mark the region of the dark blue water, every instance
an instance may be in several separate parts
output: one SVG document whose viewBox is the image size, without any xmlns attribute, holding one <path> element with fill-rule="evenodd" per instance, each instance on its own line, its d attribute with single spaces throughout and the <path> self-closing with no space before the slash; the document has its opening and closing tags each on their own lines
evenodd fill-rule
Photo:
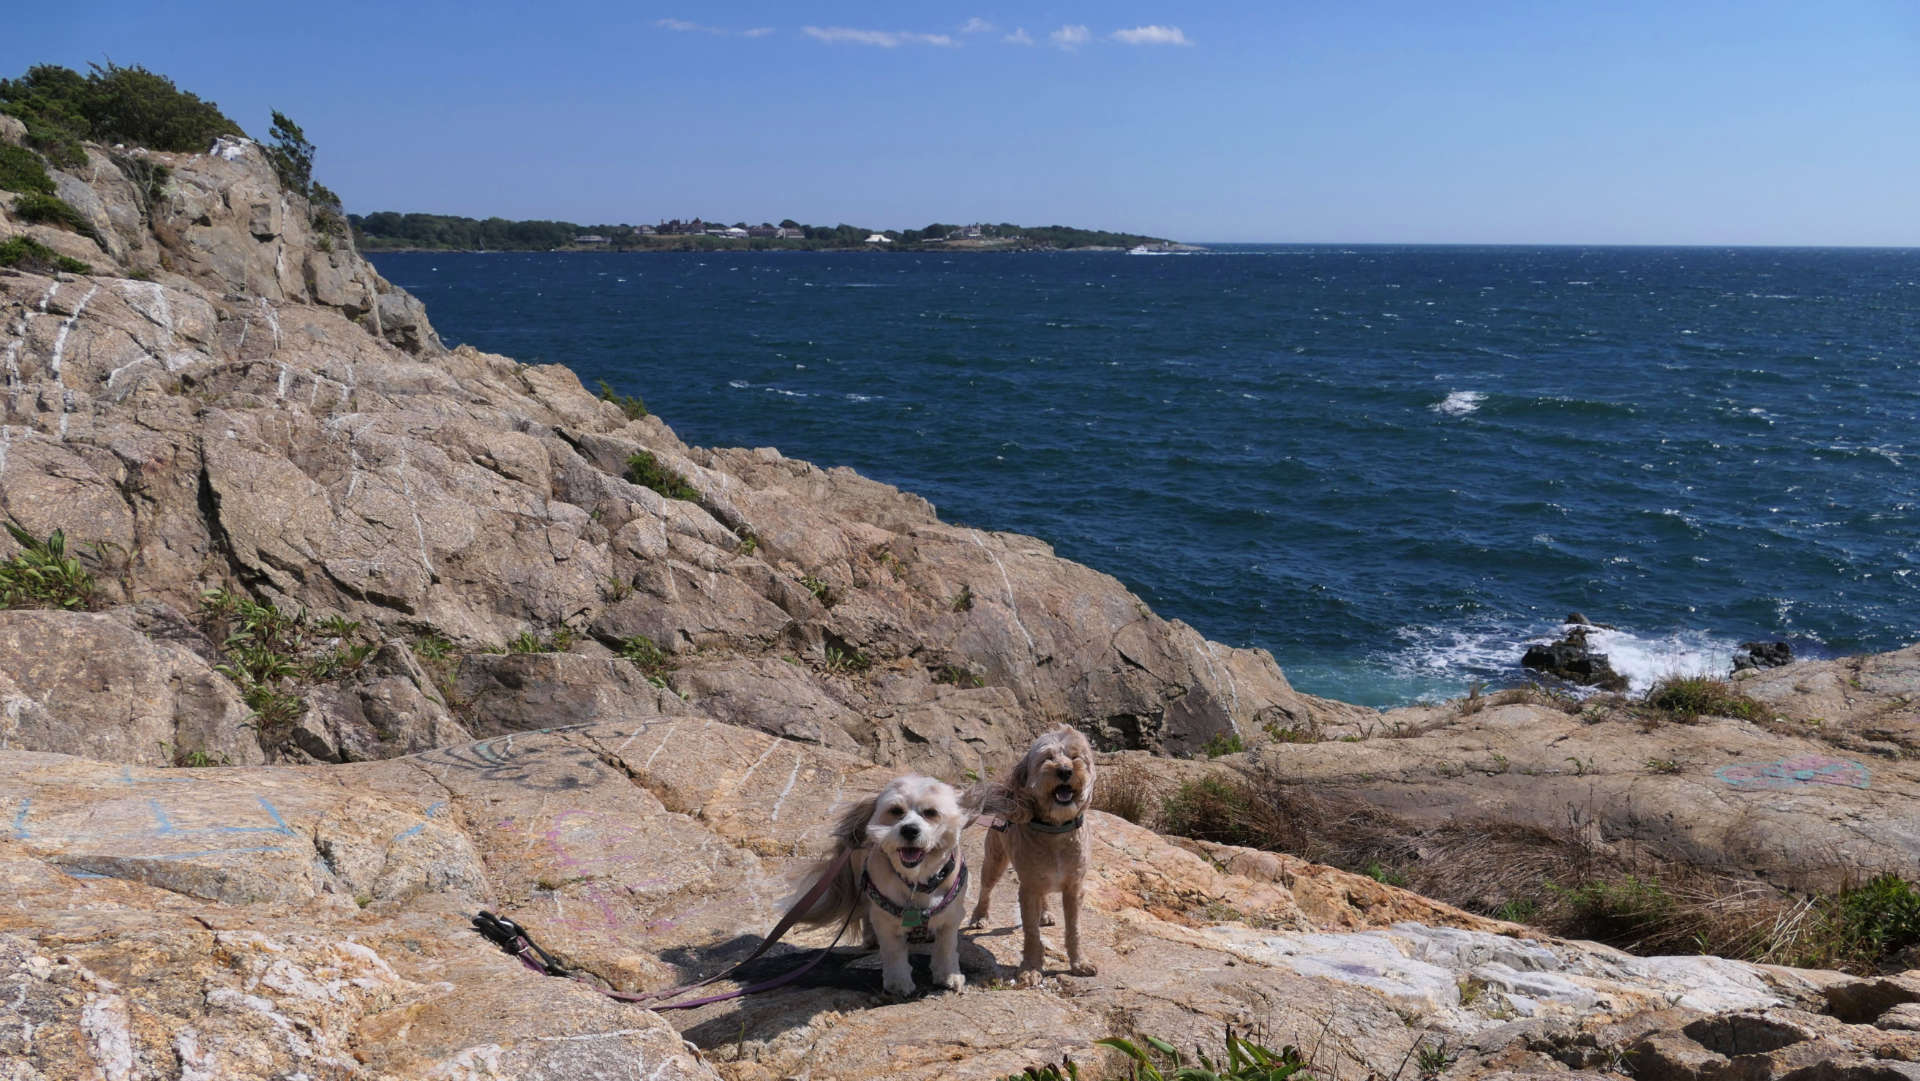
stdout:
<svg viewBox="0 0 1920 1081">
<path fill-rule="evenodd" d="M 1157 609 L 1221 641 L 1268 648 L 1301 690 L 1371 704 L 1399 703 L 1513 678 L 1522 641 L 1552 632 L 1571 609 L 1616 626 L 1614 661 L 1642 684 L 1667 671 L 1725 669 L 1727 649 L 1744 638 L 1785 637 L 1815 656 L 1894 648 L 1920 639 L 1920 252 L 1883 250 L 1266 247 L 1188 256 L 1097 254 L 389 254 L 375 258 L 382 273 L 421 296 L 442 336 L 528 361 L 558 362 L 644 399 L 687 441 L 713 445 L 767 445 L 823 465 L 845 465 L 929 497 L 951 521 L 1042 536 L 1065 555 L 1116 575 Z"/>
</svg>

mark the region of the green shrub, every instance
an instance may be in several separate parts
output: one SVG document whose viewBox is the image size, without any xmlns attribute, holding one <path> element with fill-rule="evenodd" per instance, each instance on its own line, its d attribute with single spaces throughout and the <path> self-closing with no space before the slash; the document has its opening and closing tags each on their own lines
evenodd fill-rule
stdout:
<svg viewBox="0 0 1920 1081">
<path fill-rule="evenodd" d="M 1914 884 L 1895 874 L 1888 873 L 1877 876 L 1862 886 L 1841 891 L 1830 904 L 1830 918 L 1845 953 L 1867 961 L 1878 962 L 1920 943 L 1920 891 Z"/>
<path fill-rule="evenodd" d="M 700 493 L 689 485 L 685 479 L 675 472 L 660 464 L 650 452 L 638 451 L 629 457 L 627 464 L 627 479 L 631 482 L 653 490 L 668 498 L 697 502 L 701 498 Z"/>
<path fill-rule="evenodd" d="M 86 263 L 58 253 L 29 237 L 19 235 L 0 243 L 0 267 L 13 267 L 24 271 L 47 274 L 57 270 L 80 274 L 90 273 L 91 267 Z"/>
<path fill-rule="evenodd" d="M 650 415 L 644 402 L 639 396 L 622 394 L 602 379 L 598 384 L 599 390 L 598 399 L 616 404 L 630 420 L 640 419 Z"/>
<path fill-rule="evenodd" d="M 83 609 L 91 606 L 95 590 L 94 578 L 75 557 L 67 555 L 64 532 L 56 528 L 43 542 L 14 522 L 6 522 L 5 529 L 22 551 L 0 564 L 0 608 L 28 608 Z"/>
<path fill-rule="evenodd" d="M 11 144 L 0 144 L 0 189 L 16 192 L 50 194 L 55 191 L 55 185 L 40 155 L 29 149 Z"/>
<path fill-rule="evenodd" d="M 1230 731 L 1215 734 L 1208 739 L 1203 747 L 1203 753 L 1209 758 L 1216 758 L 1230 754 L 1239 753 L 1245 750 L 1243 739 L 1238 732 Z"/>
<path fill-rule="evenodd" d="M 1738 692 L 1725 680 L 1702 676 L 1686 676 L 1666 678 L 1650 689 L 1645 698 L 1646 705 L 1670 714 L 1679 719 L 1689 720 L 1702 716 L 1723 716 L 1756 721 L 1765 715 L 1765 708 L 1758 702 Z"/>
<path fill-rule="evenodd" d="M 56 166 L 71 168 L 85 163 L 81 140 L 134 145 L 175 152 L 205 152 L 217 136 L 245 134 L 217 106 L 177 87 L 170 79 L 137 66 L 124 67 L 111 63 L 91 65 L 87 76 L 57 65 L 35 65 L 18 79 L 0 81 L 0 109 L 26 123 L 28 143 L 43 151 Z"/>
<path fill-rule="evenodd" d="M 86 236 L 98 242 L 99 238 L 93 227 L 78 210 L 57 196 L 30 191 L 17 197 L 11 212 L 14 217 L 27 223 L 51 225 Z"/>
</svg>

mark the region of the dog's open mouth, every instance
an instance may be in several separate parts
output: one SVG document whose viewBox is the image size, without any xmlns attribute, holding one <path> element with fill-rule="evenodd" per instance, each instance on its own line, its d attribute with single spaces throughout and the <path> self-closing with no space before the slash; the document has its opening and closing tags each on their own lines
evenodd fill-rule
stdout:
<svg viewBox="0 0 1920 1081">
<path fill-rule="evenodd" d="M 919 847 L 904 847 L 897 850 L 896 855 L 902 866 L 909 868 L 919 865 L 926 857 L 926 849 Z"/>
<path fill-rule="evenodd" d="M 1053 795 L 1056 804 L 1065 805 L 1073 803 L 1077 798 L 1077 793 L 1071 785 L 1064 784 L 1059 786 L 1054 790 Z"/>
</svg>

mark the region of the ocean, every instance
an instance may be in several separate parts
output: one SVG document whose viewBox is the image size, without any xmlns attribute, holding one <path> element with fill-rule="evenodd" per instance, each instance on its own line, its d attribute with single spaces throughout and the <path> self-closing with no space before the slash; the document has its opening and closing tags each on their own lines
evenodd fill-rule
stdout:
<svg viewBox="0 0 1920 1081">
<path fill-rule="evenodd" d="M 691 444 L 769 446 L 823 466 L 844 465 L 929 498 L 947 521 L 1041 536 L 1061 554 L 1116 576 L 1163 614 L 1226 643 L 1267 648 L 1301 691 L 1382 707 L 1521 682 L 1524 644 L 1554 636 L 1570 611 L 1616 628 L 1602 643 L 1638 689 L 1669 673 L 1724 673 L 1739 641 L 1786 638 L 1803 657 L 1891 650 L 1920 638 L 1920 250 L 1270 246 L 1159 256 L 1106 253 L 387 253 L 371 257 L 383 274 L 421 297 L 443 338 L 533 362 L 556 362 L 644 401 Z"/>
</svg>

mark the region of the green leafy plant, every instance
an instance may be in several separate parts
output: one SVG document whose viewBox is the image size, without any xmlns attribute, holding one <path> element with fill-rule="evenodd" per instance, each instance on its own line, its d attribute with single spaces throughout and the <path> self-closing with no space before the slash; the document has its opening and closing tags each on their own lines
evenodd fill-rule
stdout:
<svg viewBox="0 0 1920 1081">
<path fill-rule="evenodd" d="M 736 550 L 739 555 L 752 555 L 756 553 L 761 543 L 758 537 L 751 532 L 743 532 Z"/>
<path fill-rule="evenodd" d="M 1682 768 L 1678 762 L 1672 759 L 1648 758 L 1645 764 L 1647 771 L 1654 774 L 1668 775 L 1680 773 Z"/>
<path fill-rule="evenodd" d="M 813 595 L 823 606 L 831 608 L 835 604 L 837 599 L 828 583 L 816 577 L 808 575 L 803 575 L 796 580 Z"/>
<path fill-rule="evenodd" d="M 934 668 L 931 673 L 931 680 L 937 684 L 949 684 L 961 687 L 981 687 L 985 685 L 983 678 L 967 668 L 949 663 Z"/>
<path fill-rule="evenodd" d="M 824 666 L 828 671 L 854 673 L 865 671 L 872 667 L 871 659 L 857 649 L 844 649 L 830 645 L 825 648 L 824 659 Z"/>
<path fill-rule="evenodd" d="M 627 395 L 618 391 L 602 379 L 598 384 L 598 399 L 612 403 L 621 409 L 625 416 L 631 420 L 642 419 L 650 414 L 642 398 L 636 395 Z"/>
<path fill-rule="evenodd" d="M 1367 866 L 1364 872 L 1368 877 L 1384 884 L 1399 887 L 1405 887 L 1408 883 L 1408 877 L 1404 871 L 1375 862 Z"/>
<path fill-rule="evenodd" d="M 30 272 L 47 274 L 57 270 L 80 274 L 91 273 L 91 267 L 84 262 L 58 253 L 25 235 L 18 235 L 0 243 L 0 267 L 13 267 Z"/>
<path fill-rule="evenodd" d="M 1291 1045 L 1275 1050 L 1241 1037 L 1228 1028 L 1225 1035 L 1224 1057 L 1217 1060 L 1195 1049 L 1196 1065 L 1188 1065 L 1179 1051 L 1167 1041 L 1143 1033 L 1140 1038 L 1146 1049 L 1120 1037 L 1101 1039 L 1095 1044 L 1119 1051 L 1128 1058 L 1128 1081 L 1284 1081 L 1307 1069 L 1307 1064 L 1299 1049 Z"/>
<path fill-rule="evenodd" d="M 650 489 L 668 498 L 697 502 L 701 497 L 699 492 L 677 473 L 660 464 L 653 454 L 645 450 L 636 452 L 627 459 L 627 478 L 630 482 Z"/>
<path fill-rule="evenodd" d="M 417 656 L 430 660 L 440 660 L 449 657 L 453 650 L 453 644 L 447 639 L 437 634 L 429 633 L 418 638 L 413 642 L 412 647 Z"/>
<path fill-rule="evenodd" d="M 517 654 L 563 653 L 569 650 L 577 637 L 577 633 L 567 626 L 562 626 L 546 637 L 531 630 L 521 632 L 507 643 L 507 652 Z"/>
<path fill-rule="evenodd" d="M 1432 1077 L 1441 1073 L 1454 1062 L 1454 1057 L 1448 1053 L 1444 1043 L 1431 1045 L 1421 1044 L 1416 1049 L 1416 1064 L 1421 1077 Z"/>
<path fill-rule="evenodd" d="M 970 585 L 963 583 L 960 589 L 949 602 L 950 611 L 955 612 L 970 611 L 973 606 L 974 600 Z"/>
<path fill-rule="evenodd" d="M 670 656 L 651 639 L 643 635 L 633 635 L 619 640 L 618 655 L 650 677 L 659 676 L 673 667 Z"/>
<path fill-rule="evenodd" d="M 75 557 L 67 554 L 65 532 L 55 528 L 45 540 L 37 538 L 15 522 L 8 521 L 5 529 L 21 551 L 0 564 L 0 608 L 50 608 L 74 610 L 90 607 L 95 597 L 95 578 Z"/>
</svg>

